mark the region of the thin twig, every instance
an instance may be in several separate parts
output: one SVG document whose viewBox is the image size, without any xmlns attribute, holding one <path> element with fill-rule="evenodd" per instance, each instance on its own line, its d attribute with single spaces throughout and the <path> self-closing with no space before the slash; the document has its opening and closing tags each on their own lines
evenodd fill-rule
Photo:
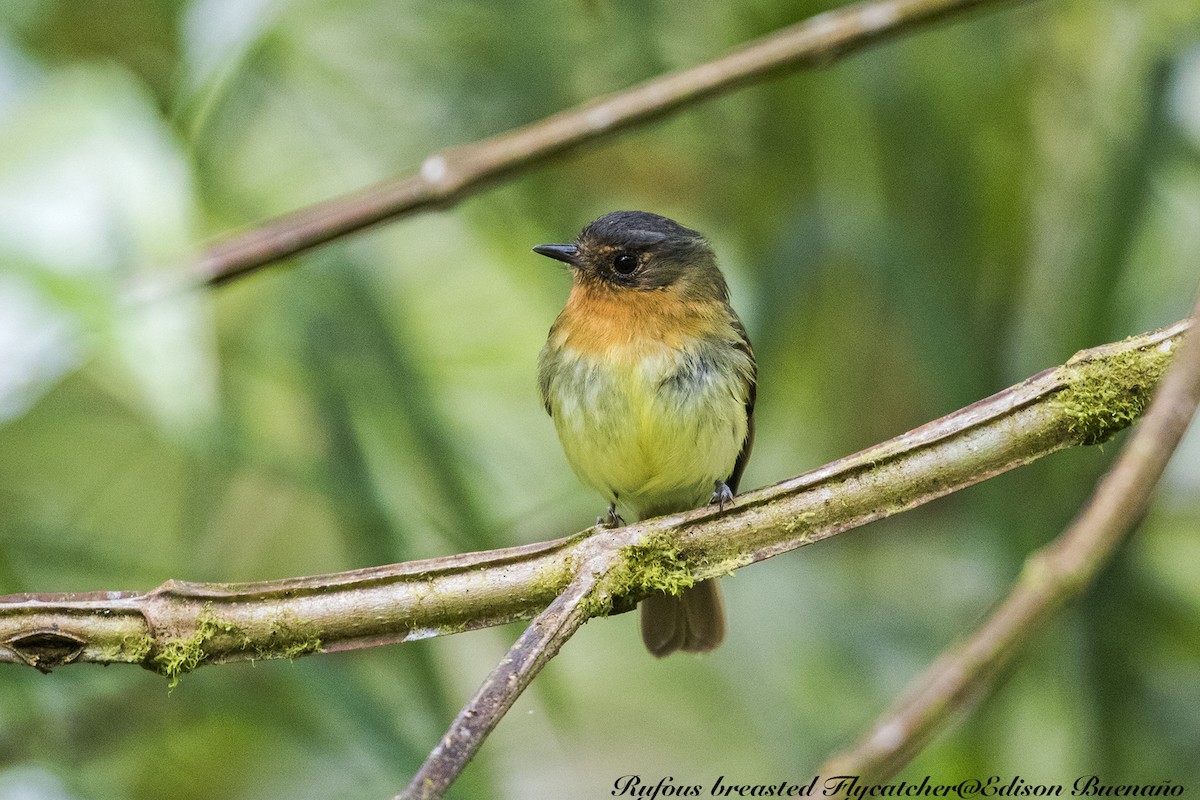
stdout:
<svg viewBox="0 0 1200 800">
<path fill-rule="evenodd" d="M 657 558 L 659 566 L 684 566 L 678 549 L 659 540 L 661 533 L 638 526 L 628 526 L 619 530 L 611 530 L 582 542 L 574 554 L 580 564 L 568 586 L 542 613 L 538 614 L 452 723 L 448 731 L 414 776 L 406 790 L 394 800 L 438 800 L 476 754 L 485 739 L 533 679 L 580 627 L 600 609 L 611 609 L 614 603 L 622 601 L 613 594 L 628 592 L 632 575 L 625 554 L 636 551 L 642 558 Z M 692 585 L 695 579 L 684 572 L 683 585 Z"/>
<path fill-rule="evenodd" d="M 609 94 L 519 128 L 471 144 L 445 149 L 426 158 L 417 172 L 292 212 L 214 245 L 200 257 L 193 280 L 215 287 L 272 263 L 375 224 L 424 209 L 451 205 L 491 181 L 571 149 L 666 115 L 693 104 L 793 69 L 821 66 L 916 27 L 983 6 L 1017 2 L 1021 0 L 880 0 L 859 3 L 814 17 L 754 41 L 718 59 L 647 81 L 626 90 Z"/>
<path fill-rule="evenodd" d="M 0 598 L 0 662 L 25 664 L 46 670 L 74 662 L 137 663 L 174 678 L 199 665 L 229 661 L 287 657 L 395 643 L 531 618 L 554 600 L 576 575 L 591 546 L 620 547 L 614 532 L 590 530 L 555 541 L 321 576 L 242 584 L 202 584 L 171 581 L 148 593 L 23 594 Z M 743 495 L 724 512 L 709 508 L 630 525 L 628 545 L 650 540 L 675 549 L 694 580 L 713 577 L 916 506 L 1074 444 L 1095 443 L 1129 424 L 1137 416 L 1188 324 L 1184 323 L 1079 353 L 1068 362 L 910 432 L 797 477 Z M 625 608 L 654 589 L 637 584 L 636 574 L 620 592 L 618 608 Z"/>
<path fill-rule="evenodd" d="M 395 800 L 434 800 L 441 797 L 478 751 L 484 740 L 532 680 L 588 618 L 582 602 L 598 585 L 599 573 L 584 569 L 561 594 L 543 611 L 537 615 L 476 693 L 454 720 L 446 734 L 413 777 L 408 787 Z"/>
<path fill-rule="evenodd" d="M 1141 423 L 1074 520 L 1057 539 L 1031 556 L 1007 599 L 967 640 L 948 649 L 915 681 L 899 704 L 882 714 L 862 740 L 830 759 L 818 772 L 825 776 L 859 776 L 863 781 L 887 780 L 909 762 L 950 718 L 956 709 L 990 694 L 1005 667 L 1054 614 L 1084 590 L 1123 540 L 1130 536 L 1146 511 L 1152 492 L 1194 416 L 1200 396 L 1200 335 L 1188 334 Z M 1193 312 L 1193 321 L 1200 320 L 1200 301 Z"/>
</svg>

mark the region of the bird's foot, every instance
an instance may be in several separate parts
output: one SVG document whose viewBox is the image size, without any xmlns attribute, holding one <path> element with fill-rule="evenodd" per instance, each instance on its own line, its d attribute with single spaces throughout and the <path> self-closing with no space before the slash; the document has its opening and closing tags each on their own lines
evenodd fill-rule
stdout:
<svg viewBox="0 0 1200 800">
<path fill-rule="evenodd" d="M 617 528 L 625 526 L 627 522 L 617 513 L 616 502 L 611 502 L 608 508 L 606 514 L 597 517 L 596 525 L 608 528 Z"/>
<path fill-rule="evenodd" d="M 709 505 L 716 504 L 722 512 L 727 505 L 734 505 L 734 495 L 731 489 L 722 481 L 719 480 L 714 482 L 714 491 L 709 501 Z"/>
</svg>

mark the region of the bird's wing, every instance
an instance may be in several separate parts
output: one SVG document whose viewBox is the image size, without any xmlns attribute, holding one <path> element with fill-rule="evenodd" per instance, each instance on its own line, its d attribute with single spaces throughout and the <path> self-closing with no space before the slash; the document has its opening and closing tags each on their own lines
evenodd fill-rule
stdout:
<svg viewBox="0 0 1200 800">
<path fill-rule="evenodd" d="M 725 483 L 733 493 L 737 493 L 739 484 L 752 450 L 755 434 L 755 418 L 754 414 L 756 398 L 757 368 L 752 347 L 744 327 L 737 315 L 730 309 L 734 327 L 741 339 L 736 346 L 748 356 L 750 367 L 747 377 L 746 398 L 747 432 L 731 473 Z"/>
</svg>

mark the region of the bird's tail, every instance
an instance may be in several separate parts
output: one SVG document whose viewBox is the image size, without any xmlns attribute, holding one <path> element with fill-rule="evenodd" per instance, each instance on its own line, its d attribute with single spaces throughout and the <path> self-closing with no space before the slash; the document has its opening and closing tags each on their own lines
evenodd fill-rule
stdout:
<svg viewBox="0 0 1200 800">
<path fill-rule="evenodd" d="M 726 626 L 723 599 L 717 579 L 708 579 L 698 583 L 678 596 L 658 594 L 643 599 L 640 604 L 640 628 L 643 641 L 650 653 L 660 658 L 677 651 L 692 652 L 706 652 L 715 649 L 724 639 Z"/>
</svg>

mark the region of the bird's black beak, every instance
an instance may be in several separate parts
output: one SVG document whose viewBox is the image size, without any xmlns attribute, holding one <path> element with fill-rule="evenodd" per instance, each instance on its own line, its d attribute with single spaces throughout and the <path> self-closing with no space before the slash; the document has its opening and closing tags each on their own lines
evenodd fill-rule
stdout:
<svg viewBox="0 0 1200 800">
<path fill-rule="evenodd" d="M 579 252 L 576 245 L 572 244 L 548 244 L 532 247 L 533 252 L 575 266 Z"/>
</svg>

